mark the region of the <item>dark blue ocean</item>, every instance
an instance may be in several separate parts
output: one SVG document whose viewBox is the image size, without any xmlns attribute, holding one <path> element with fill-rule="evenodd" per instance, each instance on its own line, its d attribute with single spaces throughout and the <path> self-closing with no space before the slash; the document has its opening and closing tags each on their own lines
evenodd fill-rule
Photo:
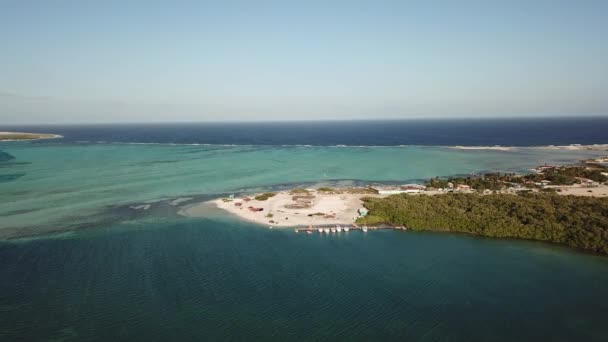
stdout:
<svg viewBox="0 0 608 342">
<path fill-rule="evenodd" d="M 322 146 L 341 145 L 364 146 L 429 145 L 462 145 L 469 146 L 488 145 L 521 146 L 584 144 L 608 143 L 608 118 L 586 118 L 483 119 L 433 120 L 357 121 L 234 123 L 133 124 L 93 125 L 6 126 L 0 126 L 0 130 L 5 130 L 52 133 L 64 135 L 62 142 L 99 142 L 184 143 L 254 145 L 309 145 Z"/>
</svg>

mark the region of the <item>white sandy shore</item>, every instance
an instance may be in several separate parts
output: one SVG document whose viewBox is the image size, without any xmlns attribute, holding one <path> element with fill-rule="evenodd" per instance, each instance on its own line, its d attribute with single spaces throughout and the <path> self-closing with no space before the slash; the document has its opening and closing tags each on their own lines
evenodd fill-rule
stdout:
<svg viewBox="0 0 608 342">
<path fill-rule="evenodd" d="M 499 146 L 498 145 L 494 146 L 450 146 L 449 148 L 453 149 L 468 150 L 489 150 L 506 151 L 510 151 L 514 149 L 514 147 L 503 146 Z"/>
<path fill-rule="evenodd" d="M 587 187 L 582 185 L 576 184 L 577 185 L 565 186 L 547 186 L 547 188 L 553 188 L 560 191 L 557 193 L 560 195 L 588 196 L 586 197 L 608 197 L 608 185 L 601 185 L 593 187 Z"/>
<path fill-rule="evenodd" d="M 285 190 L 284 192 L 278 192 L 275 196 L 263 201 L 255 200 L 253 196 L 237 198 L 230 200 L 223 198 L 186 206 L 178 212 L 182 215 L 192 217 L 204 217 L 212 213 L 214 207 L 224 210 L 244 220 L 268 226 L 281 227 L 317 225 L 346 225 L 353 224 L 358 216 L 358 209 L 363 207 L 362 197 L 383 197 L 387 195 L 359 194 L 333 194 L 319 193 L 315 191 L 310 192 L 315 196 L 311 207 L 295 209 L 285 207 L 295 203 L 293 199 L 294 195 Z M 571 186 L 548 186 L 548 188 L 559 189 L 558 195 L 590 196 L 597 197 L 608 197 L 608 185 L 601 185 L 593 187 L 588 187 L 581 185 L 573 185 Z M 447 193 L 443 191 L 425 191 L 419 194 L 410 194 L 410 196 L 429 195 L 441 195 Z M 513 194 L 518 190 L 512 189 L 500 193 Z M 262 211 L 253 211 L 248 209 L 249 207 L 262 208 Z M 460 191 L 467 194 L 475 191 Z M 245 198 L 251 199 L 246 202 Z M 324 215 L 314 215 L 320 213 Z"/>
<path fill-rule="evenodd" d="M 214 205 L 245 220 L 271 226 L 297 226 L 339 224 L 353 224 L 358 215 L 357 210 L 363 206 L 360 198 L 380 195 L 360 194 L 326 194 L 312 193 L 315 197 L 313 203 L 309 208 L 299 209 L 286 208 L 285 205 L 294 204 L 293 197 L 289 192 L 280 192 L 275 196 L 263 201 L 253 199 L 246 201 L 241 197 L 228 202 L 223 199 L 210 201 Z M 193 217 L 202 216 L 210 202 L 206 202 L 196 205 L 192 205 L 182 210 L 180 214 Z M 255 212 L 248 209 L 249 206 L 264 209 L 261 211 Z M 307 215 L 322 213 L 325 215 Z M 235 203 L 243 203 L 239 206 Z M 267 217 L 269 213 L 273 217 Z"/>
<path fill-rule="evenodd" d="M 608 151 L 608 144 L 599 144 L 585 145 L 574 144 L 570 145 L 559 145 L 539 146 L 534 148 L 537 148 L 541 149 L 564 150 L 574 150 L 572 151 L 581 150 L 591 150 L 604 151 Z"/>
<path fill-rule="evenodd" d="M 581 150 L 604 151 L 608 151 L 608 144 L 594 144 L 588 145 L 572 144 L 570 145 L 558 145 L 536 146 L 530 146 L 524 148 L 544 149 L 553 150 L 569 150 L 574 151 Z M 519 147 L 509 146 L 505 146 L 496 145 L 492 146 L 447 146 L 451 149 L 466 150 L 484 150 L 507 151 L 511 151 L 516 149 Z"/>
</svg>

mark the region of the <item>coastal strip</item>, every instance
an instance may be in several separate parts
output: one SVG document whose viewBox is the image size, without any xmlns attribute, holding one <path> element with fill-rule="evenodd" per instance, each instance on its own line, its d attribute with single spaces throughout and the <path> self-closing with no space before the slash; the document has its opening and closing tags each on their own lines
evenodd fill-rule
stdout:
<svg viewBox="0 0 608 342">
<path fill-rule="evenodd" d="M 63 138 L 63 136 L 57 134 L 37 133 L 15 132 L 0 132 L 0 141 L 26 141 L 31 140 L 52 139 Z"/>
<path fill-rule="evenodd" d="M 514 147 L 495 145 L 497 146 L 449 146 L 448 148 L 452 149 L 465 150 L 485 150 L 506 151 L 511 151 L 515 149 Z"/>
<path fill-rule="evenodd" d="M 368 209 L 364 203 L 371 198 L 385 198 L 391 195 L 435 196 L 456 193 L 485 195 L 519 195 L 529 193 L 544 193 L 552 195 L 603 198 L 608 197 L 608 167 L 598 163 L 595 158 L 577 165 L 561 166 L 545 165 L 539 166 L 527 174 L 502 173 L 489 173 L 475 176 L 442 178 L 433 178 L 422 184 L 385 185 L 371 184 L 365 187 L 337 188 L 329 188 L 325 187 L 304 189 L 300 188 L 277 192 L 270 192 L 236 197 L 232 195 L 226 198 L 219 198 L 208 202 L 191 205 L 180 211 L 181 215 L 194 217 L 202 215 L 205 207 L 214 206 L 249 222 L 276 227 L 302 227 L 328 225 L 351 225 L 367 215 Z"/>
<path fill-rule="evenodd" d="M 559 166 L 545 165 L 539 166 L 527 174 L 493 173 L 467 177 L 433 178 L 422 184 L 411 184 L 390 186 L 370 184 L 366 187 L 342 188 L 299 188 L 278 192 L 269 192 L 246 196 L 229 196 L 189 207 L 179 213 L 186 216 L 196 216 L 200 206 L 214 205 L 244 220 L 272 228 L 291 227 L 296 232 L 326 234 L 383 229 L 443 231 L 467 233 L 480 236 L 518 238 L 552 242 L 601 253 L 608 254 L 608 215 L 608 167 L 598 162 L 602 158 L 583 161 L 578 165 Z"/>
<path fill-rule="evenodd" d="M 204 203 L 190 206 L 179 213 L 185 216 L 198 216 L 199 211 L 210 204 L 215 206 L 247 221 L 264 225 L 280 227 L 299 227 L 342 224 L 353 224 L 359 216 L 358 211 L 363 208 L 362 198 L 369 196 L 381 196 L 371 188 L 344 188 L 340 189 L 320 188 L 318 189 L 294 189 L 285 191 L 259 194 L 248 196 L 222 198 L 214 200 L 209 203 Z"/>
<path fill-rule="evenodd" d="M 505 151 L 513 151 L 520 148 L 525 148 L 547 150 L 557 150 L 580 151 L 584 150 L 589 151 L 608 151 L 608 144 L 590 144 L 586 145 L 578 144 L 572 144 L 568 145 L 556 145 L 534 146 L 503 146 L 499 145 L 487 146 L 463 146 L 459 145 L 455 146 L 445 146 L 450 149 L 463 150 L 482 150 Z"/>
<path fill-rule="evenodd" d="M 600 151 L 608 151 L 608 144 L 590 144 L 586 145 L 576 144 L 571 144 L 569 145 L 557 145 L 539 146 L 534 148 L 544 149 L 557 150 L 568 150 L 575 151 L 579 150 Z"/>
</svg>

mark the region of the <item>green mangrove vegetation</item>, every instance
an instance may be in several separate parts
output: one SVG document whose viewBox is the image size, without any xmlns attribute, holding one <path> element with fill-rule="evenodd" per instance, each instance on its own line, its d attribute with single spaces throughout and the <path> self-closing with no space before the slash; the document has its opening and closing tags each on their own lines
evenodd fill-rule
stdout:
<svg viewBox="0 0 608 342">
<path fill-rule="evenodd" d="M 327 194 L 378 194 L 378 191 L 368 186 L 369 187 L 353 187 L 339 188 L 321 187 L 317 189 L 317 192 Z"/>
<path fill-rule="evenodd" d="M 573 196 L 561 196 L 549 193 L 525 193 L 518 195 L 497 194 L 481 195 L 474 193 L 450 193 L 440 195 L 428 196 L 394 195 L 384 198 L 364 198 L 364 204 L 370 211 L 368 216 L 358 219 L 357 223 L 371 225 L 384 223 L 404 226 L 412 230 L 420 230 L 460 232 L 490 237 L 508 237 L 544 241 L 561 244 L 601 253 L 608 254 L 608 198 Z"/>
<path fill-rule="evenodd" d="M 272 197 L 276 195 L 277 194 L 272 192 L 268 192 L 266 193 L 265 193 L 255 196 L 254 199 L 259 201 L 263 201 L 267 200 Z"/>
<path fill-rule="evenodd" d="M 582 181 L 587 179 L 599 183 L 603 183 L 608 181 L 608 177 L 602 173 L 607 172 L 604 166 L 597 164 L 592 167 L 574 166 L 565 166 L 549 168 L 538 174 L 531 174 L 524 177 L 526 180 L 537 181 L 546 180 L 550 181 L 552 185 L 571 185 L 577 183 L 581 183 Z"/>
<path fill-rule="evenodd" d="M 290 192 L 290 194 L 297 194 L 306 195 L 310 194 L 310 191 L 306 189 L 302 188 L 295 188 L 297 189 L 292 189 Z"/>
<path fill-rule="evenodd" d="M 465 177 L 433 178 L 427 182 L 427 187 L 440 189 L 445 188 L 451 188 L 458 185 L 468 185 L 472 189 L 480 191 L 488 190 L 497 191 L 513 187 L 540 188 L 540 182 L 548 182 L 541 185 L 568 185 L 579 184 L 590 181 L 600 184 L 608 182 L 608 176 L 606 176 L 607 167 L 597 163 L 587 163 L 583 165 L 551 166 L 542 167 L 541 171 L 523 175 L 512 173 L 489 173 Z"/>
</svg>

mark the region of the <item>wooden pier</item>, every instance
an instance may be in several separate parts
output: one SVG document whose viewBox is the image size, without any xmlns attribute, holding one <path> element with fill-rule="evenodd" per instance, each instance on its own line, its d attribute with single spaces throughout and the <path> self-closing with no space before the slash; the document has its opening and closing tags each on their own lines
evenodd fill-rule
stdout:
<svg viewBox="0 0 608 342">
<path fill-rule="evenodd" d="M 318 225 L 303 227 L 297 227 L 293 230 L 297 233 L 304 232 L 335 233 L 341 232 L 356 231 L 363 231 L 386 230 L 407 230 L 407 228 L 402 226 L 383 225 L 371 226 L 359 226 L 354 224 L 348 225 L 334 225 Z M 348 228 L 348 231 L 345 231 L 345 228 Z M 337 230 L 339 226 L 340 231 Z"/>
</svg>

